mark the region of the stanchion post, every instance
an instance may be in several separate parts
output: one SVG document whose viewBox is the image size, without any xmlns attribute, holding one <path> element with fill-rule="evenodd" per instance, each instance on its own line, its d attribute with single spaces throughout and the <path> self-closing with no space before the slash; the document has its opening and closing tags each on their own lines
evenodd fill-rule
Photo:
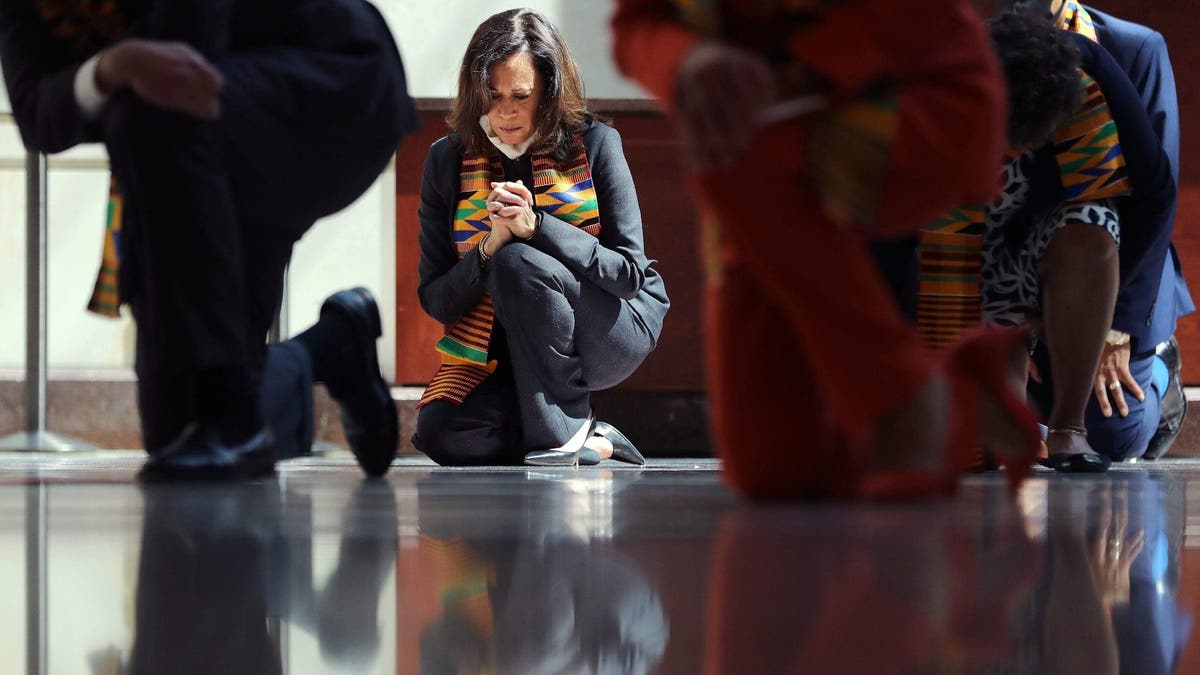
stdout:
<svg viewBox="0 0 1200 675">
<path fill-rule="evenodd" d="M 26 352 L 25 403 L 25 431 L 0 439 L 0 451 L 25 452 L 61 452 L 97 449 L 90 444 L 47 431 L 47 329 L 48 325 L 47 274 L 48 247 L 47 202 L 48 167 L 46 155 L 29 151 L 26 161 Z"/>
</svg>

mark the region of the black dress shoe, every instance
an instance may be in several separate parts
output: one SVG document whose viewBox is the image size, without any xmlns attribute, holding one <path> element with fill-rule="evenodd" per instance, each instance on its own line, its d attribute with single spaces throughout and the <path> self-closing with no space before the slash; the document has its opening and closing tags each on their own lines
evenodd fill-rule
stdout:
<svg viewBox="0 0 1200 675">
<path fill-rule="evenodd" d="M 613 446 L 612 459 L 638 465 L 644 465 L 646 461 L 644 457 L 626 436 L 613 426 L 605 422 L 597 421 L 593 431 L 594 435 L 606 438 Z"/>
<path fill-rule="evenodd" d="M 1177 340 L 1173 336 L 1156 347 L 1156 355 L 1163 359 L 1168 369 L 1169 375 L 1167 390 L 1162 398 L 1160 419 L 1156 430 L 1149 442 L 1143 458 L 1151 460 L 1164 456 L 1178 435 L 1187 412 L 1188 402 L 1181 382 L 1181 362 Z"/>
<path fill-rule="evenodd" d="M 194 423 L 185 428 L 179 437 L 147 460 L 139 474 L 139 479 L 146 482 L 187 481 L 226 481 L 253 480 L 274 474 L 276 454 L 273 433 L 266 427 L 245 440 L 232 444 L 222 441 L 216 428 L 208 424 Z"/>
<path fill-rule="evenodd" d="M 370 476 L 381 476 L 387 471 L 397 452 L 399 433 L 398 413 L 389 388 L 379 368 L 376 350 L 376 340 L 382 333 L 379 311 L 373 295 L 363 287 L 337 292 L 327 299 L 321 309 L 322 320 L 333 314 L 344 321 L 349 330 L 349 338 L 337 355 L 341 363 L 336 375 L 329 378 L 325 383 L 339 410 L 345 436 L 355 457 L 363 471 Z"/>
</svg>

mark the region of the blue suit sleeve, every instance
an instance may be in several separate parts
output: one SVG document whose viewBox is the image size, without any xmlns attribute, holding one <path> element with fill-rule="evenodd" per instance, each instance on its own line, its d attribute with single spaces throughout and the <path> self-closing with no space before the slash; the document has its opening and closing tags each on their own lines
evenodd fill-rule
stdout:
<svg viewBox="0 0 1200 675">
<path fill-rule="evenodd" d="M 1077 35 L 1075 40 L 1082 53 L 1084 70 L 1096 80 L 1104 94 L 1118 131 L 1133 194 L 1117 201 L 1121 220 L 1121 283 L 1141 276 L 1147 265 L 1161 264 L 1162 257 L 1169 245 L 1173 227 L 1173 206 L 1176 196 L 1170 161 L 1161 145 L 1137 91 L 1125 72 L 1102 46 Z"/>
</svg>

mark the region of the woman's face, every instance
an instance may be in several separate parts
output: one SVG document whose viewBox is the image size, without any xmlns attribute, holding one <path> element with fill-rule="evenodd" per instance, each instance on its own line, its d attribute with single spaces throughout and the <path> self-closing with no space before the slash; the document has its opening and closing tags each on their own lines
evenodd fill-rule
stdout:
<svg viewBox="0 0 1200 675">
<path fill-rule="evenodd" d="M 536 117 L 544 87 L 541 75 L 535 67 L 532 57 L 526 52 L 521 52 L 493 65 L 489 71 L 491 104 L 487 115 L 493 131 L 502 142 L 512 145 L 519 145 L 529 139 L 536 129 Z"/>
</svg>

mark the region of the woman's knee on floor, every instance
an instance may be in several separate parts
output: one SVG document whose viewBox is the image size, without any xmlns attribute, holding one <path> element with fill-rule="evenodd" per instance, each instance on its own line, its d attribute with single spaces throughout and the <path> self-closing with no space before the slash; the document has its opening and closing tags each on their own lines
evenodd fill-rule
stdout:
<svg viewBox="0 0 1200 675">
<path fill-rule="evenodd" d="M 465 415 L 459 407 L 445 401 L 435 400 L 422 407 L 417 416 L 416 431 L 412 439 L 413 446 L 438 464 L 445 466 L 511 465 L 522 463 L 523 457 L 511 430 L 498 421 L 483 419 Z"/>
</svg>

